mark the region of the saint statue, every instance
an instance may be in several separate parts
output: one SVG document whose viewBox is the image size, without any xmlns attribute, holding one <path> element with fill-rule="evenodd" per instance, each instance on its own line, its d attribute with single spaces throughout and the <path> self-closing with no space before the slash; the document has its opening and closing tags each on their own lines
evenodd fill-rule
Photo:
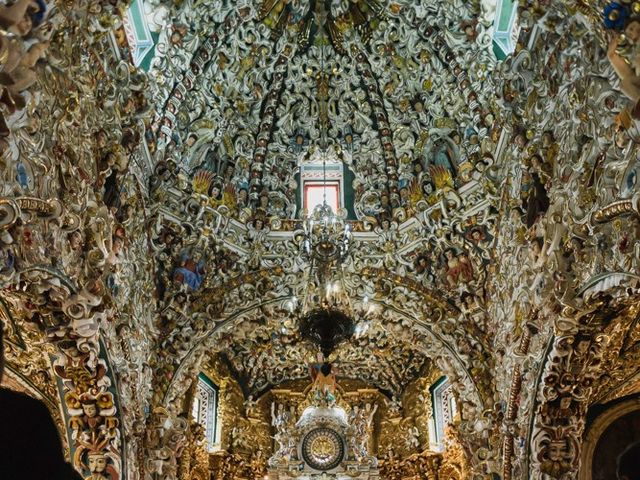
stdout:
<svg viewBox="0 0 640 480">
<path fill-rule="evenodd" d="M 432 165 L 437 168 L 440 167 L 449 172 L 452 179 L 456 179 L 455 155 L 453 150 L 446 141 L 442 141 L 434 148 L 434 153 Z"/>
<path fill-rule="evenodd" d="M 205 271 L 205 263 L 200 252 L 196 252 L 192 255 L 184 254 L 179 267 L 174 271 L 174 278 L 175 282 L 188 285 L 191 290 L 198 290 L 202 283 Z"/>
<path fill-rule="evenodd" d="M 332 370 L 332 364 L 325 362 L 321 366 L 315 377 L 313 385 L 314 394 L 314 398 L 320 401 L 325 400 L 331 404 L 335 402 L 336 381 L 335 374 Z"/>
</svg>

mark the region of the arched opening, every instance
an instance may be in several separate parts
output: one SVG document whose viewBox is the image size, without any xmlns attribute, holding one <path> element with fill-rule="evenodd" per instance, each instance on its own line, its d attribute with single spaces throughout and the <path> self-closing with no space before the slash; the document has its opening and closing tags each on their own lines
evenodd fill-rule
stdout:
<svg viewBox="0 0 640 480">
<path fill-rule="evenodd" d="M 592 407 L 588 415 L 588 424 L 586 428 L 579 480 L 601 480 L 618 478 L 617 469 L 620 456 L 632 445 L 640 442 L 640 397 L 634 396 L 609 403 Z"/>
</svg>

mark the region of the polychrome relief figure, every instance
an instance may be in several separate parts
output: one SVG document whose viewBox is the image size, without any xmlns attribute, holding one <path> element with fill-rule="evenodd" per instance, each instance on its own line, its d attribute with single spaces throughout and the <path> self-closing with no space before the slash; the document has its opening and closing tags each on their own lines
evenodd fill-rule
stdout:
<svg viewBox="0 0 640 480">
<path fill-rule="evenodd" d="M 74 276 L 78 276 L 80 273 L 82 264 L 81 260 L 84 252 L 84 241 L 82 233 L 79 229 L 67 234 L 67 240 L 66 251 L 62 258 L 62 264 L 66 272 Z"/>
<path fill-rule="evenodd" d="M 256 215 L 252 221 L 248 225 L 248 240 L 250 244 L 250 257 L 248 263 L 249 267 L 253 269 L 259 269 L 261 264 L 262 257 L 266 251 L 265 243 L 266 237 L 269 231 L 268 225 L 265 224 L 267 219 L 261 215 Z M 269 197 L 260 197 L 264 199 Z"/>
<path fill-rule="evenodd" d="M 467 239 L 476 245 L 480 250 L 485 251 L 489 249 L 491 243 L 491 239 L 486 232 L 484 226 L 477 225 L 473 227 L 468 231 L 466 235 Z"/>
<path fill-rule="evenodd" d="M 635 103 L 640 99 L 640 53 L 639 49 L 640 31 L 640 17 L 629 17 L 628 9 L 613 1 L 605 10 L 605 26 L 612 29 L 617 30 L 624 28 L 623 33 L 615 33 L 611 39 L 607 55 L 612 66 L 621 81 L 620 88 L 625 95 Z"/>
<path fill-rule="evenodd" d="M 174 281 L 179 284 L 187 285 L 192 290 L 198 290 L 202 284 L 206 270 L 205 261 L 200 251 L 196 251 L 191 254 L 187 253 L 183 254 L 180 265 L 174 272 Z"/>
<path fill-rule="evenodd" d="M 446 170 L 450 174 L 452 179 L 456 179 L 456 165 L 455 167 L 456 157 L 453 148 L 448 144 L 446 140 L 442 140 L 436 145 L 433 152 L 433 158 L 430 166 Z"/>
<path fill-rule="evenodd" d="M 236 203 L 238 210 L 241 210 L 247 207 L 249 202 L 249 198 L 248 187 L 243 184 L 239 184 L 237 192 Z"/>
<path fill-rule="evenodd" d="M 466 253 L 456 253 L 456 250 L 452 248 L 447 248 L 444 253 L 446 265 L 446 271 L 445 276 L 447 283 L 451 286 L 455 286 L 462 281 L 465 283 L 473 280 L 474 272 L 470 259 Z"/>
<path fill-rule="evenodd" d="M 209 189 L 208 194 L 210 198 L 210 203 L 213 208 L 215 208 L 222 204 L 223 199 L 221 185 L 218 183 L 212 183 Z"/>
<path fill-rule="evenodd" d="M 97 451 L 92 451 L 88 453 L 87 460 L 88 465 L 89 472 L 91 472 L 89 476 L 85 477 L 85 480 L 109 480 L 111 479 L 103 474 L 107 471 L 108 462 L 108 458 L 103 452 Z"/>
<path fill-rule="evenodd" d="M 550 201 L 548 197 L 546 189 L 543 183 L 537 173 L 532 173 L 528 175 L 523 175 L 523 206 L 525 210 L 525 223 L 529 229 L 545 214 L 549 207 Z M 525 186 L 525 178 L 526 180 L 526 190 L 524 190 Z"/>
<path fill-rule="evenodd" d="M 418 255 L 414 261 L 414 267 L 416 276 L 419 280 L 422 285 L 429 285 L 433 283 L 434 277 L 432 272 L 432 268 L 434 264 L 433 255 L 428 251 L 426 250 L 418 254 Z"/>
</svg>

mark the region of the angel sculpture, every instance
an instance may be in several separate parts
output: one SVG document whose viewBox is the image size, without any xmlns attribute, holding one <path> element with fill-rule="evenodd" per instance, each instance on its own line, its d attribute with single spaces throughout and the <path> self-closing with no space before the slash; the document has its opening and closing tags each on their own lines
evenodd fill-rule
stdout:
<svg viewBox="0 0 640 480">
<path fill-rule="evenodd" d="M 315 400 L 321 402 L 326 402 L 331 406 L 336 400 L 335 394 L 337 386 L 335 373 L 332 370 L 332 364 L 325 362 L 321 366 L 315 377 L 313 385 L 314 397 Z"/>
<path fill-rule="evenodd" d="M 607 54 L 610 62 L 614 70 L 621 80 L 620 87 L 623 93 L 630 99 L 637 103 L 640 99 L 640 41 L 640 20 L 633 18 L 626 25 L 624 31 L 624 35 L 615 35 L 610 42 Z"/>
</svg>

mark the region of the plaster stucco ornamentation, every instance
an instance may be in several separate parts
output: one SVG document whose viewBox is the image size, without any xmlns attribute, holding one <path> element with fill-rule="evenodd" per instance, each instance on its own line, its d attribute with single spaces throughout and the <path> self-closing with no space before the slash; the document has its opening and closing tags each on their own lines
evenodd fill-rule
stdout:
<svg viewBox="0 0 640 480">
<path fill-rule="evenodd" d="M 7 359 L 12 381 L 41 393 L 65 428 L 72 462 L 84 475 L 112 480 L 200 476 L 206 467 L 199 431 L 186 420 L 194 378 L 207 368 L 221 388 L 222 452 L 211 457 L 211 470 L 224 477 L 263 476 L 273 449 L 270 403 L 302 408 L 308 361 L 317 353 L 298 336 L 291 314 L 304 295 L 309 266 L 302 263 L 304 168 L 316 166 L 323 152 L 330 156 L 353 237 L 353 256 L 343 264 L 344 288 L 357 310 L 374 312 L 353 341 L 339 346 L 332 358 L 344 382 L 362 382 L 340 397 L 346 411 L 376 403 L 372 434 L 364 421 L 351 448 L 363 458 L 376 454 L 390 478 L 425 471 L 460 478 L 573 478 L 578 470 L 586 413 L 591 406 L 638 392 L 638 282 L 640 278 L 640 219 L 637 108 L 633 74 L 634 22 L 610 2 L 519 2 L 514 54 L 499 62 L 491 51 L 495 2 L 359 1 L 144 2 L 157 34 L 143 71 L 134 67 L 123 21 L 128 2 L 73 1 L 47 5 L 19 0 L 0 4 L 0 311 L 8 333 Z M 460 409 L 450 448 L 442 455 L 425 452 L 432 406 L 428 393 L 433 371 L 448 376 Z M 278 448 L 284 456 L 289 445 L 280 431 Z M 628 28 L 625 41 L 606 32 Z"/>
</svg>

